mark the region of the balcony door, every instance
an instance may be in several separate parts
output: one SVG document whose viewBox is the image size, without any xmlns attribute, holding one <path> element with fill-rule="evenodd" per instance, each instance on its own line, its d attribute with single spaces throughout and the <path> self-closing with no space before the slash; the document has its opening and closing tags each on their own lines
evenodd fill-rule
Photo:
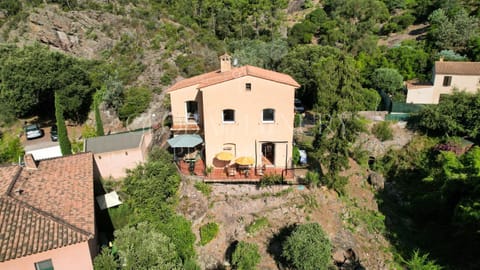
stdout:
<svg viewBox="0 0 480 270">
<path fill-rule="evenodd" d="M 186 114 L 187 122 L 193 122 L 198 123 L 199 118 L 198 109 L 198 103 L 195 101 L 187 101 L 186 104 Z"/>
<path fill-rule="evenodd" d="M 270 142 L 266 143 L 262 143 L 262 163 L 266 165 L 274 165 L 275 163 L 275 144 Z"/>
</svg>

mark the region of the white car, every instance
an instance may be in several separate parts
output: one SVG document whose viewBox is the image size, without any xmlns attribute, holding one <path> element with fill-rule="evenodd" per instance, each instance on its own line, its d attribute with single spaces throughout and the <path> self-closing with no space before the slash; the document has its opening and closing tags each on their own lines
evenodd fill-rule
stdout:
<svg viewBox="0 0 480 270">
<path fill-rule="evenodd" d="M 25 126 L 25 132 L 27 140 L 38 138 L 43 136 L 44 134 L 43 130 L 42 130 L 38 124 L 32 124 Z"/>
</svg>

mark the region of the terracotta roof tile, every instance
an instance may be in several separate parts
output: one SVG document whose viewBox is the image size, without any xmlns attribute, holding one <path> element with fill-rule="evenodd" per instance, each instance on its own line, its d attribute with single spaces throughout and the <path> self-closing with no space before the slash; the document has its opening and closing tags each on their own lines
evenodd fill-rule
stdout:
<svg viewBox="0 0 480 270">
<path fill-rule="evenodd" d="M 166 91 L 169 92 L 184 88 L 186 87 L 198 85 L 197 88 L 202 88 L 227 81 L 246 76 L 251 76 L 265 79 L 297 87 L 301 86 L 289 75 L 257 67 L 247 65 L 240 67 L 234 68 L 229 71 L 224 72 L 216 71 L 207 73 L 182 80 L 176 83 L 170 88 Z"/>
<path fill-rule="evenodd" d="M 462 62 L 440 61 L 436 61 L 435 64 L 435 73 L 438 74 L 442 74 L 463 75 L 480 75 L 480 62 Z"/>
<path fill-rule="evenodd" d="M 36 170 L 28 170 L 19 166 L 0 167 L 0 175 L 1 179 L 0 186 L 0 217 L 0 262 L 17 258 L 85 241 L 93 237 L 95 230 L 93 182 L 93 153 L 84 153 L 76 155 L 40 161 Z"/>
</svg>

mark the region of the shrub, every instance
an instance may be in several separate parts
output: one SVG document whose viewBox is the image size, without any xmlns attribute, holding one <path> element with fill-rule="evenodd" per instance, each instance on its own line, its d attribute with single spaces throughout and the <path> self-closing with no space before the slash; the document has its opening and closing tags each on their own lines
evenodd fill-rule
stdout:
<svg viewBox="0 0 480 270">
<path fill-rule="evenodd" d="M 106 247 L 102 248 L 101 253 L 95 257 L 94 262 L 94 269 L 97 270 L 105 270 L 118 269 L 118 263 L 112 253 L 110 249 Z"/>
<path fill-rule="evenodd" d="M 236 270 L 249 270 L 256 269 L 256 265 L 260 262 L 261 257 L 259 253 L 258 246 L 253 243 L 249 243 L 241 241 L 238 244 L 235 250 L 232 255 L 232 263 Z"/>
<path fill-rule="evenodd" d="M 152 97 L 152 93 L 148 88 L 142 87 L 133 87 L 125 90 L 125 97 L 123 101 L 123 105 L 120 108 L 118 112 L 119 114 L 119 118 L 123 121 L 127 121 L 128 119 L 132 119 L 144 112 L 148 107 L 150 103 Z"/>
<path fill-rule="evenodd" d="M 0 133 L 0 163 L 11 162 L 18 162 L 19 157 L 23 156 L 24 153 L 22 143 L 21 145 L 20 139 L 16 136 L 6 133 L 2 135 Z"/>
<path fill-rule="evenodd" d="M 300 127 L 302 123 L 302 118 L 303 118 L 301 114 L 296 113 L 295 115 L 294 122 L 294 127 Z"/>
<path fill-rule="evenodd" d="M 282 255 L 292 267 L 292 268 L 300 270 L 315 269 L 327 269 L 331 261 L 331 251 L 332 247 L 329 240 L 319 224 L 317 223 L 310 223 L 297 226 L 289 237 L 284 241 Z"/>
<path fill-rule="evenodd" d="M 260 186 L 262 187 L 269 186 L 277 184 L 281 184 L 283 181 L 282 176 L 277 174 L 265 174 L 260 180 Z"/>
<path fill-rule="evenodd" d="M 299 164 L 300 159 L 300 155 L 299 148 L 296 146 L 294 146 L 292 152 L 292 158 L 293 162 L 295 165 Z"/>
<path fill-rule="evenodd" d="M 386 121 L 382 121 L 375 124 L 372 129 L 372 132 L 379 140 L 384 141 L 393 139 L 393 135 L 392 131 L 390 127 L 390 122 Z"/>
<path fill-rule="evenodd" d="M 316 187 L 318 186 L 320 182 L 320 178 L 318 172 L 310 171 L 308 171 L 305 177 L 305 184 L 306 184 L 310 187 Z"/>
<path fill-rule="evenodd" d="M 245 228 L 246 232 L 250 234 L 253 234 L 269 225 L 269 222 L 267 218 L 265 217 L 261 217 L 252 222 L 252 223 Z"/>
<path fill-rule="evenodd" d="M 212 191 L 212 187 L 210 185 L 203 182 L 196 182 L 194 185 L 194 187 L 204 195 L 208 197 L 211 193 Z"/>
<path fill-rule="evenodd" d="M 196 240 L 195 234 L 192 231 L 191 222 L 184 217 L 180 215 L 175 215 L 163 224 L 159 226 L 161 232 L 166 235 L 171 239 L 173 244 L 174 244 L 179 255 L 184 261 L 191 259 L 194 262 L 195 255 L 194 244 Z"/>
<path fill-rule="evenodd" d="M 422 255 L 421 255 L 419 251 L 415 250 L 412 255 L 410 259 L 408 261 L 403 258 L 401 258 L 402 261 L 408 269 L 420 269 L 437 270 L 441 270 L 442 268 L 441 266 L 437 265 L 435 261 L 431 260 L 430 261 L 428 257 L 429 253 Z"/>
<path fill-rule="evenodd" d="M 211 222 L 212 223 L 208 223 L 200 227 L 200 243 L 201 245 L 205 245 L 215 238 L 218 233 L 219 229 L 219 227 L 217 223 Z"/>
</svg>

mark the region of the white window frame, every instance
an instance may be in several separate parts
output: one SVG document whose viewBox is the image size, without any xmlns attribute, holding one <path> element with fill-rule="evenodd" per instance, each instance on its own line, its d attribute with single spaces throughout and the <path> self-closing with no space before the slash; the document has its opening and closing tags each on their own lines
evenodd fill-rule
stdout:
<svg viewBox="0 0 480 270">
<path fill-rule="evenodd" d="M 262 123 L 275 123 L 275 111 L 277 111 L 273 108 L 266 108 L 262 110 Z M 272 110 L 273 112 L 273 120 L 265 120 L 265 111 L 267 110 Z"/>
</svg>

